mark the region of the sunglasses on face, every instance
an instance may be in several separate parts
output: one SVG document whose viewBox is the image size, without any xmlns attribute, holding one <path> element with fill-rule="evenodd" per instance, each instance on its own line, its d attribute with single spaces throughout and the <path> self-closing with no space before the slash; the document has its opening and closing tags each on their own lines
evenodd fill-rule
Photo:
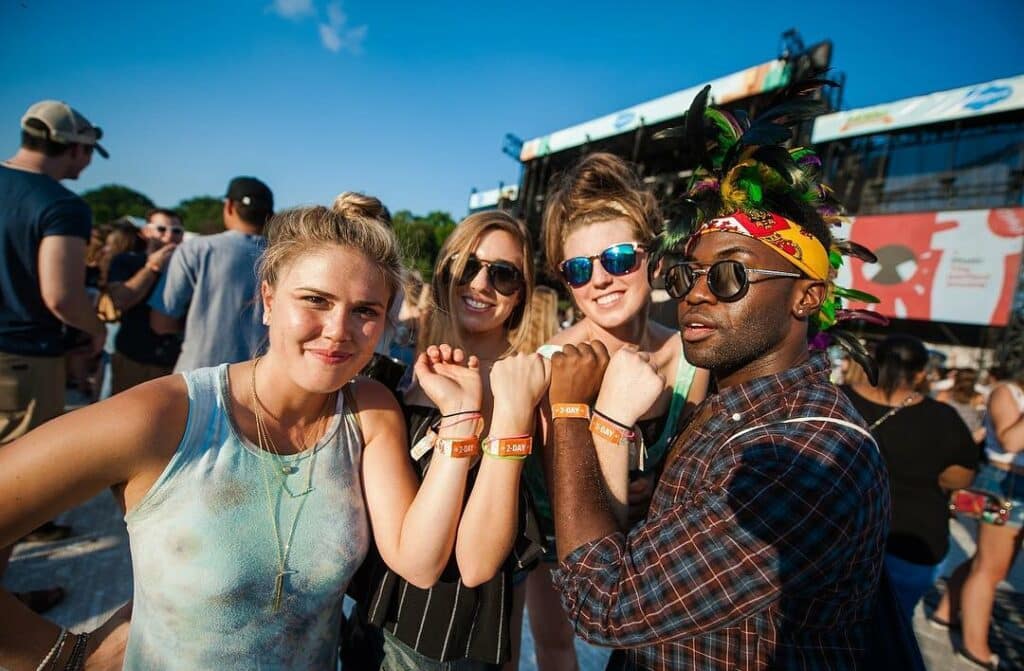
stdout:
<svg viewBox="0 0 1024 671">
<path fill-rule="evenodd" d="M 477 258 L 474 254 L 470 254 L 467 259 L 457 283 L 461 286 L 470 283 L 475 279 L 482 269 L 486 269 L 487 278 L 493 288 L 499 293 L 505 296 L 512 296 L 523 287 L 525 282 L 522 272 L 514 265 L 505 261 L 488 261 Z M 451 266 L 455 263 L 456 257 L 453 257 L 445 271 L 445 281 L 450 281 Z"/>
<path fill-rule="evenodd" d="M 565 260 L 559 265 L 559 269 L 565 281 L 573 288 L 581 287 L 590 281 L 593 273 L 593 265 L 595 260 L 599 260 L 603 268 L 610 274 L 616 276 L 621 276 L 631 273 L 638 267 L 640 252 L 644 251 L 640 243 L 630 242 L 616 244 L 595 255 L 574 257 Z"/>
<path fill-rule="evenodd" d="M 683 262 L 672 265 L 663 272 L 663 279 L 667 293 L 674 299 L 681 300 L 692 290 L 699 276 L 706 276 L 709 291 L 718 299 L 724 301 L 737 300 L 744 295 L 750 284 L 749 274 L 753 273 L 772 278 L 800 278 L 804 276 L 800 273 L 746 267 L 742 262 L 735 260 L 721 260 L 703 268 L 692 262 Z"/>
<path fill-rule="evenodd" d="M 154 228 L 161 235 L 165 233 L 170 230 L 172 235 L 182 235 L 185 230 L 181 227 L 170 227 L 163 225 L 155 225 Z"/>
</svg>

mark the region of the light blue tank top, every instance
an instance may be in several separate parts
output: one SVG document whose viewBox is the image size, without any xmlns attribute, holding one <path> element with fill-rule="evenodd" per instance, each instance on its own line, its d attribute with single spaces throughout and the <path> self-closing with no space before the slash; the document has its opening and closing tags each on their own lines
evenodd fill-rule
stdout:
<svg viewBox="0 0 1024 671">
<path fill-rule="evenodd" d="M 353 414 L 344 411 L 344 395 L 339 394 L 337 410 L 319 444 L 301 454 L 281 457 L 293 472 L 285 477 L 281 465 L 242 436 L 230 416 L 227 365 L 184 373 L 190 402 L 185 436 L 163 473 L 138 505 L 126 515 L 134 575 L 134 608 L 124 668 L 131 670 L 263 669 L 334 670 L 344 590 L 368 551 L 369 531 L 360 478 L 361 436 Z M 271 612 L 279 561 L 268 501 L 272 501 L 283 545 L 298 511 L 291 542 L 280 610 Z M 297 494 L 304 490 L 312 467 L 312 492 L 294 498 L 281 483 Z"/>
</svg>

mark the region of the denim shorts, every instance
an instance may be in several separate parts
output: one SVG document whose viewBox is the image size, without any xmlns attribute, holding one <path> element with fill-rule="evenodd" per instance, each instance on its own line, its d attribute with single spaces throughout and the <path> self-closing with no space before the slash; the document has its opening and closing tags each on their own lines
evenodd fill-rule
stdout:
<svg viewBox="0 0 1024 671">
<path fill-rule="evenodd" d="M 982 464 L 977 473 L 972 488 L 983 491 L 1013 503 L 1006 525 L 1016 528 L 1024 527 L 1024 475 L 1002 470 L 989 464 Z"/>
</svg>

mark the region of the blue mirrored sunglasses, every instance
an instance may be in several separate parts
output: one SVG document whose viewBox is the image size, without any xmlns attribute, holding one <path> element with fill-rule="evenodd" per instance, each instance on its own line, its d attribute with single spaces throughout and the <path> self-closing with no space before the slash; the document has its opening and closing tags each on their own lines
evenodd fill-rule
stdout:
<svg viewBox="0 0 1024 671">
<path fill-rule="evenodd" d="M 580 287 L 588 283 L 591 279 L 593 271 L 593 264 L 595 260 L 600 260 L 602 267 L 610 274 L 616 276 L 622 276 L 634 271 L 638 268 L 640 252 L 645 251 L 641 244 L 634 242 L 616 244 L 595 255 L 574 257 L 565 260 L 559 265 L 559 269 L 567 284 L 574 288 Z"/>
</svg>

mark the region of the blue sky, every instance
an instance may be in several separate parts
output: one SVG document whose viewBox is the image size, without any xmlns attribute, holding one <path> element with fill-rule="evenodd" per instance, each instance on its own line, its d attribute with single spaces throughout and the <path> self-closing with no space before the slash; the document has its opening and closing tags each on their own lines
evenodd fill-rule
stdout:
<svg viewBox="0 0 1024 671">
<path fill-rule="evenodd" d="M 499 150 L 506 132 L 528 139 L 772 59 L 779 54 L 781 32 L 796 26 L 808 44 L 829 38 L 834 42 L 833 66 L 847 74 L 845 109 L 1024 73 L 1024 1 L 1012 0 L 905 2 L 678 2 L 661 4 L 629 2 L 392 3 L 357 0 L 267 0 L 252 2 L 146 2 L 136 3 L 0 0 L 0 128 L 0 155 L 9 156 L 18 144 L 18 120 L 29 104 L 41 98 L 63 98 L 104 129 L 111 160 L 98 159 L 71 188 L 82 190 L 113 182 L 125 184 L 168 206 L 193 195 L 220 194 L 234 174 L 254 174 L 272 186 L 279 206 L 329 201 L 341 190 L 360 190 L 380 196 L 392 209 L 445 210 L 464 216 L 470 188 L 486 189 L 518 180 L 518 164 Z"/>
</svg>

